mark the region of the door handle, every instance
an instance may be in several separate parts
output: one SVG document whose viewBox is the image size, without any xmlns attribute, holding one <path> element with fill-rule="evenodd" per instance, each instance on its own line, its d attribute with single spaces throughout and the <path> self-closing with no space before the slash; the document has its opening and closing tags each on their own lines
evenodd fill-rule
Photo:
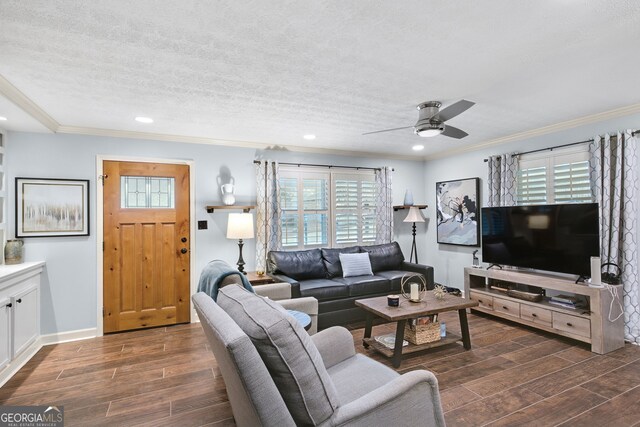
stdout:
<svg viewBox="0 0 640 427">
<path fill-rule="evenodd" d="M 183 248 L 179 251 L 183 254 L 186 254 L 188 252 L 187 248 Z"/>
<path fill-rule="evenodd" d="M 181 240 L 181 242 L 185 243 L 186 241 L 187 243 L 187 238 L 186 237 L 182 237 Z"/>
</svg>

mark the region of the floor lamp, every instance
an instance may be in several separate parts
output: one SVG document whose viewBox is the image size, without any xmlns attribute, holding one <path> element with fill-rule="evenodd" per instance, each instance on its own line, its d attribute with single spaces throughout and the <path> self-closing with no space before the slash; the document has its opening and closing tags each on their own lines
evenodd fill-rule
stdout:
<svg viewBox="0 0 640 427">
<path fill-rule="evenodd" d="M 254 237 L 253 217 L 253 213 L 230 213 L 228 218 L 227 237 L 229 239 L 239 239 L 239 258 L 237 263 L 238 269 L 241 273 L 246 274 L 244 271 L 244 267 L 245 263 L 242 255 L 243 243 L 243 239 L 252 238 Z"/>
<path fill-rule="evenodd" d="M 419 208 L 415 206 L 411 206 L 409 210 L 407 217 L 402 222 L 408 223 L 412 223 L 412 234 L 413 238 L 410 258 L 410 262 L 414 262 L 413 259 L 415 254 L 415 263 L 418 263 L 417 249 L 416 244 L 416 223 L 418 222 L 422 223 L 426 221 L 425 220 L 421 213 Z"/>
</svg>

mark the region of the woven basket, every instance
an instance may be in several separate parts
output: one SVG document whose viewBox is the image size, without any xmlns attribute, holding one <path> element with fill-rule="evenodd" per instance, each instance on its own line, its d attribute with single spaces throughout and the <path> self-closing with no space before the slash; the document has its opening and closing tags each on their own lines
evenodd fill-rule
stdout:
<svg viewBox="0 0 640 427">
<path fill-rule="evenodd" d="M 437 341 L 441 339 L 440 332 L 441 334 L 439 321 L 434 323 L 423 325 L 417 325 L 413 326 L 409 324 L 405 324 L 405 333 L 404 335 L 407 340 L 413 344 L 423 344 Z"/>
</svg>

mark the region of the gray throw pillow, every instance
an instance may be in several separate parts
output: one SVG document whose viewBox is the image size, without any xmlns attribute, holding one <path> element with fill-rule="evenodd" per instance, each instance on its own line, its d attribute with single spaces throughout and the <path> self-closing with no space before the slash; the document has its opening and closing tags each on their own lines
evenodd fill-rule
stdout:
<svg viewBox="0 0 640 427">
<path fill-rule="evenodd" d="M 220 290 L 217 302 L 249 337 L 253 343 L 270 373 L 285 403 L 297 425 L 318 425 L 331 416 L 338 406 L 337 392 L 326 370 L 320 354 L 308 334 L 296 320 L 287 314 L 285 309 L 274 302 L 251 293 L 238 286 L 226 286 Z"/>
<path fill-rule="evenodd" d="M 339 254 L 340 261 L 342 266 L 343 273 L 343 277 L 364 276 L 372 276 L 373 274 L 369 254 L 365 252 L 366 253 L 348 254 Z"/>
</svg>

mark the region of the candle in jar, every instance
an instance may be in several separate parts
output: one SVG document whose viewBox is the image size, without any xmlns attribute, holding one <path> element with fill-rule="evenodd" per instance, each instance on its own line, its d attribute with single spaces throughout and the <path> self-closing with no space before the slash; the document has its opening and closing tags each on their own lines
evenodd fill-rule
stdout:
<svg viewBox="0 0 640 427">
<path fill-rule="evenodd" d="M 412 283 L 410 289 L 410 299 L 415 301 L 419 300 L 419 291 L 418 284 L 416 283 Z"/>
</svg>

